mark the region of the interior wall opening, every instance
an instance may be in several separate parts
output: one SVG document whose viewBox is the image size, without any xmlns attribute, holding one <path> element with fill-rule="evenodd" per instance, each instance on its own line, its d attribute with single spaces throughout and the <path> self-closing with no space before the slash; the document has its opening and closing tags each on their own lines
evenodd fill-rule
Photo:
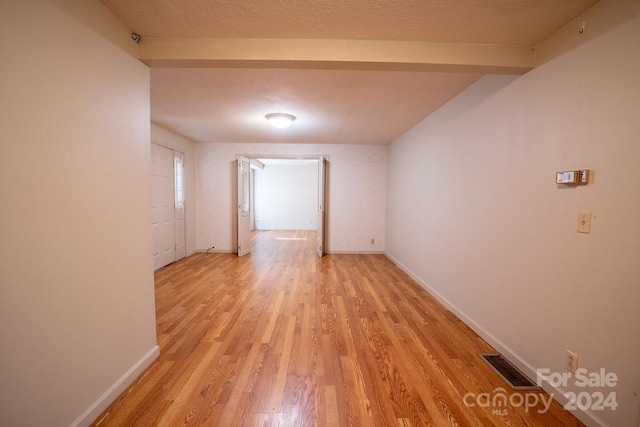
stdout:
<svg viewBox="0 0 640 427">
<path fill-rule="evenodd" d="M 302 231 L 315 234 L 317 255 L 322 258 L 325 250 L 325 232 L 326 218 L 325 214 L 327 157 L 319 155 L 302 157 L 282 156 L 247 156 L 237 155 L 238 174 L 237 178 L 238 196 L 238 234 L 238 255 L 243 256 L 251 252 L 251 247 L 256 240 L 252 234 L 262 231 Z"/>
<path fill-rule="evenodd" d="M 317 230 L 318 210 L 318 159 L 271 159 L 259 158 L 258 160 L 265 165 L 264 169 L 253 168 L 253 180 L 255 207 L 253 225 L 255 230 L 260 231 L 274 230 L 281 231 L 300 231 Z"/>
</svg>

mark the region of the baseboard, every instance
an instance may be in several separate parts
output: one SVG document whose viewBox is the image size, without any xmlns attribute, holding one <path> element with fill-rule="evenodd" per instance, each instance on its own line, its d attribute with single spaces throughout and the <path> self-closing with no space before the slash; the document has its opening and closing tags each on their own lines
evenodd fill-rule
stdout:
<svg viewBox="0 0 640 427">
<path fill-rule="evenodd" d="M 327 254 L 332 254 L 337 255 L 341 254 L 350 255 L 370 255 L 368 254 L 377 255 L 385 255 L 384 251 L 334 251 L 333 250 L 324 252 Z M 222 250 L 212 249 L 207 251 L 206 249 L 198 249 L 195 253 L 223 253 L 227 254 L 231 253 L 232 254 L 237 252 L 233 250 Z"/>
<path fill-rule="evenodd" d="M 81 427 L 90 426 L 114 400 L 148 368 L 159 356 L 159 346 L 155 345 L 152 349 L 137 362 L 120 378 L 81 415 L 69 426 L 71 427 Z"/>
<path fill-rule="evenodd" d="M 384 251 L 384 255 L 389 259 L 454 314 L 475 332 L 507 359 L 533 380 L 537 380 L 537 370 L 515 352 L 463 312 L 450 301 L 415 274 L 398 260 L 388 253 Z M 575 411 L 569 411 L 578 419 L 589 427 L 607 427 L 607 425 L 591 411 L 585 410 L 579 410 Z M 542 378 L 542 388 L 560 404 L 565 405 L 568 401 L 564 390 L 553 386 L 544 378 Z"/>
</svg>

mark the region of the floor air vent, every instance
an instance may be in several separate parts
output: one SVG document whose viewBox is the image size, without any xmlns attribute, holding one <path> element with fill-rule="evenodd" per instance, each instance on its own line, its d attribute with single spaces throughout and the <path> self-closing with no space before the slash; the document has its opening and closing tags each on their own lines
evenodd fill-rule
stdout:
<svg viewBox="0 0 640 427">
<path fill-rule="evenodd" d="M 493 370 L 515 390 L 539 390 L 540 388 L 519 370 L 500 354 L 480 354 L 480 356 Z"/>
</svg>

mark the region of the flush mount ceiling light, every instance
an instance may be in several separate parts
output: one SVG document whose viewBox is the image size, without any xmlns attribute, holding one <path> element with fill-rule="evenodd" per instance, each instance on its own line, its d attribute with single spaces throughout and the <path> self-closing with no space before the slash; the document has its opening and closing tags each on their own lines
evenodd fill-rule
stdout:
<svg viewBox="0 0 640 427">
<path fill-rule="evenodd" d="M 290 114 L 284 113 L 272 113 L 264 115 L 272 127 L 280 129 L 284 129 L 289 127 L 293 122 L 296 118 L 295 116 Z"/>
</svg>

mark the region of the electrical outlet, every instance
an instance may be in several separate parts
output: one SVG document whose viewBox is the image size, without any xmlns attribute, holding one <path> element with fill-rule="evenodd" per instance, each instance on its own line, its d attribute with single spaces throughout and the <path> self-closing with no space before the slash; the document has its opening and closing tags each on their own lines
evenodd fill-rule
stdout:
<svg viewBox="0 0 640 427">
<path fill-rule="evenodd" d="M 565 369 L 571 372 L 575 373 L 578 368 L 578 364 L 579 360 L 577 355 L 569 350 L 566 351 L 565 365 Z"/>
<path fill-rule="evenodd" d="M 375 238 L 371 238 L 371 245 L 374 245 L 375 243 Z"/>
</svg>

